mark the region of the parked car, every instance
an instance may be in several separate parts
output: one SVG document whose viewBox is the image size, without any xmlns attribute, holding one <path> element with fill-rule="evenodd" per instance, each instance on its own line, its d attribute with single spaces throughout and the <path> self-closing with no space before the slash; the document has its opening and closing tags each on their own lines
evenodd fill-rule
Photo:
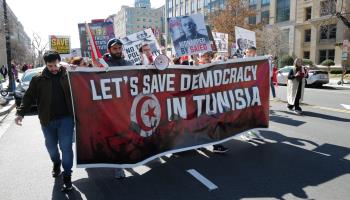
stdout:
<svg viewBox="0 0 350 200">
<path fill-rule="evenodd" d="M 41 67 L 39 68 L 29 69 L 24 73 L 22 77 L 19 81 L 19 83 L 17 87 L 16 86 L 15 94 L 14 94 L 16 106 L 20 106 L 22 99 L 29 86 L 29 84 L 33 77 L 34 76 L 41 72 L 44 68 L 45 67 Z M 35 106 L 37 105 L 32 105 Z"/>
<path fill-rule="evenodd" d="M 323 70 L 308 70 L 308 74 L 309 76 L 306 80 L 306 85 L 310 85 L 318 87 L 323 86 L 321 85 L 325 84 L 329 83 L 329 79 L 328 72 Z M 291 70 L 293 66 L 286 66 L 278 70 L 277 78 L 279 86 L 280 85 L 287 85 L 289 71 Z"/>
</svg>

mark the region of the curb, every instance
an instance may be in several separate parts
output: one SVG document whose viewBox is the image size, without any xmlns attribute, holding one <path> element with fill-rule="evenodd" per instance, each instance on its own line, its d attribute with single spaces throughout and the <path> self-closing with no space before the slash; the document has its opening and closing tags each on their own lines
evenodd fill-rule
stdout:
<svg viewBox="0 0 350 200">
<path fill-rule="evenodd" d="M 0 117 L 9 113 L 9 111 L 10 113 L 12 109 L 16 107 L 15 101 L 14 100 L 10 100 L 12 101 L 8 101 L 10 102 L 0 110 Z"/>
</svg>

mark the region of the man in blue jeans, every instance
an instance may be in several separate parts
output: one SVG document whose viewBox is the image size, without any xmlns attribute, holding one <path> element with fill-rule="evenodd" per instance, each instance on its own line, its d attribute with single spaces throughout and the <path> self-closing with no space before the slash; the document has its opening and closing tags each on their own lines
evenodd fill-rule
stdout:
<svg viewBox="0 0 350 200">
<path fill-rule="evenodd" d="M 53 164 L 52 177 L 58 177 L 61 173 L 61 163 L 64 170 L 63 173 L 63 182 L 62 191 L 70 191 L 72 188 L 71 176 L 72 172 L 73 158 L 72 142 L 74 125 L 70 91 L 66 69 L 60 65 L 61 57 L 56 51 L 48 51 L 43 56 L 46 66 L 43 71 L 32 78 L 28 89 L 23 97 L 21 105 L 17 109 L 15 121 L 16 124 L 21 125 L 23 117 L 30 109 L 33 104 L 37 103 L 39 118 L 45 140 L 45 144 Z M 62 155 L 62 162 L 58 147 L 59 144 Z"/>
</svg>

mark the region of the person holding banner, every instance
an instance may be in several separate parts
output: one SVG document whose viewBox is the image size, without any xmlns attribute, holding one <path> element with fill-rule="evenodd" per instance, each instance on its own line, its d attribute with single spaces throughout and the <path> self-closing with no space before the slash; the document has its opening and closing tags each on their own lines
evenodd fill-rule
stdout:
<svg viewBox="0 0 350 200">
<path fill-rule="evenodd" d="M 213 58 L 214 58 L 214 53 L 212 52 L 205 52 L 201 57 L 200 62 L 199 60 L 199 64 L 207 64 L 211 63 Z M 213 145 L 213 152 L 216 153 L 226 153 L 229 149 L 226 147 L 220 144 L 216 145 Z"/>
<path fill-rule="evenodd" d="M 108 52 L 110 52 L 104 55 L 104 59 L 109 66 L 109 67 L 128 66 L 132 66 L 132 64 L 131 62 L 124 59 L 123 54 L 123 44 L 119 39 L 113 38 L 109 40 L 107 44 Z M 121 179 L 125 178 L 125 173 L 123 169 L 117 168 L 115 170 L 115 178 L 120 179 Z"/>
<path fill-rule="evenodd" d="M 35 76 L 31 81 L 29 87 L 24 96 L 21 104 L 17 109 L 15 121 L 16 125 L 22 125 L 22 121 L 24 116 L 30 109 L 33 103 L 37 102 L 39 119 L 45 140 L 45 144 L 50 157 L 53 163 L 52 176 L 56 178 L 61 174 L 61 163 L 63 167 L 63 182 L 62 191 L 68 191 L 72 190 L 72 185 L 71 178 L 73 162 L 73 152 L 72 147 L 74 124 L 70 90 L 66 68 L 60 65 L 61 58 L 57 51 L 47 51 L 43 56 L 46 66 L 42 73 Z M 62 155 L 62 162 L 58 147 L 60 147 Z"/>
<path fill-rule="evenodd" d="M 291 111 L 293 110 L 293 106 L 295 108 L 294 112 L 297 114 L 302 114 L 302 110 L 300 106 L 300 101 L 302 101 L 304 95 L 304 91 L 306 78 L 308 78 L 308 74 L 307 69 L 303 66 L 303 62 L 302 59 L 298 58 L 296 59 L 295 59 L 293 68 L 290 71 L 288 75 L 287 92 L 287 102 L 288 100 L 287 108 Z"/>
<path fill-rule="evenodd" d="M 103 57 L 103 58 L 105 61 L 110 67 L 115 66 L 132 66 L 132 64 L 131 62 L 124 59 L 123 54 L 123 44 L 120 40 L 116 38 L 113 38 L 109 40 L 107 44 L 108 53 L 106 53 Z"/>
<path fill-rule="evenodd" d="M 141 59 L 140 64 L 143 65 L 152 65 L 154 63 L 154 59 L 152 54 L 152 50 L 150 46 L 148 45 L 150 44 L 145 43 L 139 48 L 139 52 L 141 55 Z"/>
</svg>

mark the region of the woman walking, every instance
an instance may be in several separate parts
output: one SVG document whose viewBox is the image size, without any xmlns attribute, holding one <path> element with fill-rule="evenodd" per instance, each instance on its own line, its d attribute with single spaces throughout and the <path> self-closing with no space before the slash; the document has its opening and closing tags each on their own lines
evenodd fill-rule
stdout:
<svg viewBox="0 0 350 200">
<path fill-rule="evenodd" d="M 302 59 L 299 58 L 295 59 L 293 68 L 290 71 L 288 77 L 287 93 L 287 97 L 288 105 L 287 104 L 288 109 L 292 111 L 294 107 L 294 112 L 297 114 L 301 114 L 302 110 L 300 106 L 300 101 L 302 101 L 303 100 L 304 90 L 306 78 L 308 78 L 308 74 L 307 69 L 303 66 L 303 62 Z"/>
</svg>

